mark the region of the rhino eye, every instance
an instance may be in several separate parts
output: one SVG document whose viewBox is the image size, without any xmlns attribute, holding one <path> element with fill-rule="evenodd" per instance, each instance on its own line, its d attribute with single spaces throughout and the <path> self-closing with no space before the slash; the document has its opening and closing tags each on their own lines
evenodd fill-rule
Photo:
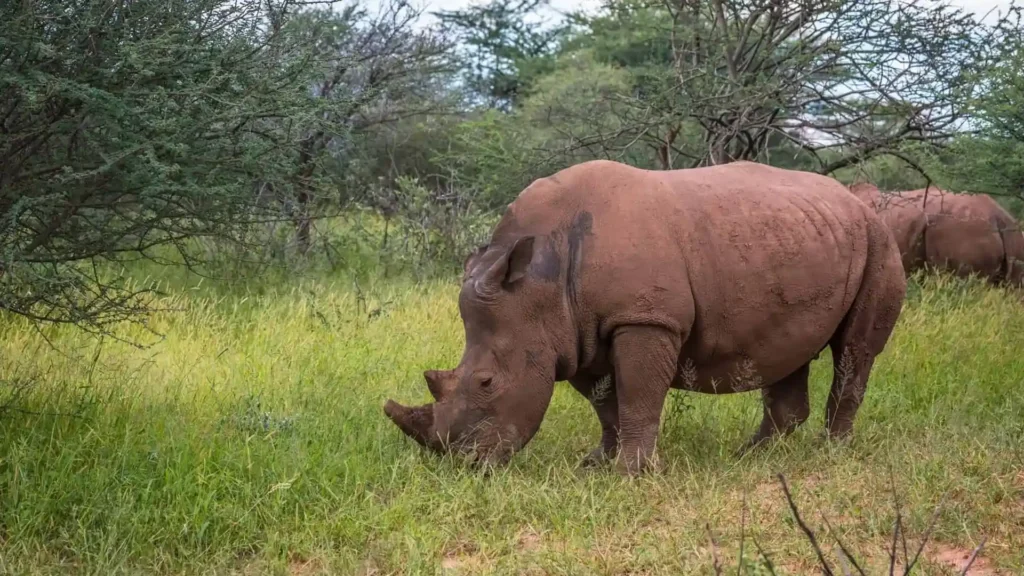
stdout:
<svg viewBox="0 0 1024 576">
<path fill-rule="evenodd" d="M 489 378 L 484 378 L 480 383 L 480 387 L 486 388 L 490 386 L 492 382 L 492 377 L 487 377 Z"/>
</svg>

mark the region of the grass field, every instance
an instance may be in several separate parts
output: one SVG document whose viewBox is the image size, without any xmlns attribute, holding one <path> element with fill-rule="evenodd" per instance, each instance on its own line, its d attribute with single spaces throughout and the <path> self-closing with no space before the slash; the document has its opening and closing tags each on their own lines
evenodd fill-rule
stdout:
<svg viewBox="0 0 1024 576">
<path fill-rule="evenodd" d="M 463 348 L 454 282 L 350 288 L 309 282 L 247 296 L 188 289 L 161 302 L 180 311 L 156 314 L 150 325 L 166 337 L 144 350 L 108 339 L 101 342 L 68 329 L 36 330 L 12 318 L 0 324 L 0 509 L 0 572 L 21 574 L 482 574 L 712 574 L 715 558 L 735 574 L 741 539 L 747 574 L 769 574 L 754 538 L 780 574 L 814 574 L 815 554 L 793 519 L 774 473 L 784 472 L 796 503 L 832 559 L 837 553 L 823 516 L 870 574 L 888 573 L 887 548 L 896 514 L 889 479 L 895 483 L 912 556 L 938 503 L 944 503 L 916 574 L 954 574 L 947 561 L 987 540 L 976 574 L 1024 574 L 1024 305 L 1011 293 L 935 277 L 913 284 L 894 338 L 876 365 L 851 444 L 822 442 L 824 396 L 832 373 L 827 352 L 812 367 L 812 418 L 795 435 L 739 460 L 732 455 L 760 421 L 759 394 L 715 397 L 673 392 L 663 418 L 662 472 L 634 480 L 618 477 L 612 469 L 579 470 L 575 464 L 598 440 L 598 423 L 586 401 L 560 383 L 540 433 L 508 466 L 488 476 L 424 452 L 399 432 L 381 413 L 386 397 L 413 404 L 429 398 L 421 371 L 454 366 Z"/>
</svg>

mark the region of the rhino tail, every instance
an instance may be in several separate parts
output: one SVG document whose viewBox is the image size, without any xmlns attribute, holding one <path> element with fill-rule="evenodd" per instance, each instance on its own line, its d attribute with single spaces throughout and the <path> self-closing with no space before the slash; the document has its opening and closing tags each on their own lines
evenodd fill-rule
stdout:
<svg viewBox="0 0 1024 576">
<path fill-rule="evenodd" d="M 1024 235 L 1019 224 L 1012 219 L 1008 221 L 997 223 L 1003 246 L 1003 265 L 1004 269 L 1003 280 L 1013 287 L 1024 287 Z"/>
</svg>

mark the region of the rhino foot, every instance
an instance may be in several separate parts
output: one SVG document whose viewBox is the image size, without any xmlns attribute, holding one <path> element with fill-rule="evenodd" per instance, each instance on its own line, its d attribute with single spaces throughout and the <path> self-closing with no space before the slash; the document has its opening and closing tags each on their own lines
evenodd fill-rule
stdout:
<svg viewBox="0 0 1024 576">
<path fill-rule="evenodd" d="M 738 459 L 749 454 L 754 453 L 767 447 L 776 436 L 763 436 L 760 434 L 755 434 L 750 440 L 745 443 L 733 453 L 733 457 Z"/>
<path fill-rule="evenodd" d="M 736 449 L 733 453 L 733 458 L 739 459 L 763 445 L 763 441 L 760 441 L 755 438 L 743 444 L 740 448 Z"/>
<path fill-rule="evenodd" d="M 664 469 L 663 464 L 656 454 L 646 456 L 641 455 L 633 458 L 618 458 L 616 461 L 616 469 L 619 474 L 624 477 L 633 478 L 652 473 L 658 473 Z"/>
<path fill-rule="evenodd" d="M 852 430 L 847 429 L 839 432 L 835 432 L 827 430 L 820 432 L 817 436 L 818 442 L 826 445 L 839 446 L 849 445 L 853 440 Z"/>
<path fill-rule="evenodd" d="M 594 449 L 581 460 L 579 467 L 584 468 L 590 468 L 602 466 L 612 461 L 615 457 L 614 452 L 610 452 L 606 450 L 601 446 L 599 446 Z"/>
</svg>

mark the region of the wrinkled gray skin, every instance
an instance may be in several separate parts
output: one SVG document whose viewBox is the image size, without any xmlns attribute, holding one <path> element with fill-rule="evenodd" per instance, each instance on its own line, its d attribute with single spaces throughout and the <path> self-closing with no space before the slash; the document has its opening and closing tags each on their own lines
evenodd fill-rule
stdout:
<svg viewBox="0 0 1024 576">
<path fill-rule="evenodd" d="M 639 474 L 655 461 L 660 414 L 670 387 L 714 394 L 761 390 L 764 402 L 763 422 L 747 447 L 793 430 L 808 417 L 808 366 L 826 345 L 831 348 L 836 369 L 826 409 L 826 428 L 833 438 L 849 435 L 875 358 L 882 351 L 900 314 L 906 287 L 899 251 L 880 218 L 836 181 L 823 176 L 743 162 L 708 168 L 654 172 L 606 161 L 582 163 L 532 183 L 508 208 L 488 244 L 466 258 L 459 308 L 467 339 L 463 355 L 455 370 L 424 373 L 435 403 L 409 408 L 389 400 L 384 411 L 410 437 L 433 450 L 469 453 L 478 460 L 503 464 L 538 432 L 557 380 L 567 380 L 591 401 L 602 427 L 602 442 L 584 461 L 590 463 L 614 458 L 621 472 Z"/>
</svg>

